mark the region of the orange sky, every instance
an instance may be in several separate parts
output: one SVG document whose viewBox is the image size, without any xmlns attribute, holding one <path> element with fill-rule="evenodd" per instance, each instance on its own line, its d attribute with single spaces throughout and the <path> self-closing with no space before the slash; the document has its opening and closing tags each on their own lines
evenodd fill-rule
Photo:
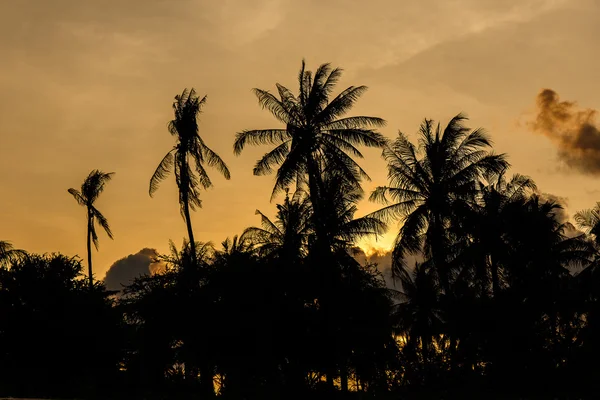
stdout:
<svg viewBox="0 0 600 400">
<path fill-rule="evenodd" d="M 354 112 L 387 118 L 383 133 L 392 138 L 399 128 L 412 135 L 424 117 L 445 121 L 461 110 L 469 114 L 473 127 L 483 126 L 491 132 L 498 152 L 507 152 L 515 170 L 534 177 L 540 189 L 568 199 L 569 212 L 592 206 L 600 197 L 600 179 L 565 171 L 558 165 L 555 146 L 547 138 L 530 132 L 525 123 L 533 112 L 535 97 L 542 87 L 553 88 L 563 99 L 576 101 L 583 107 L 600 108 L 600 55 L 596 46 L 600 31 L 600 4 L 593 0 L 494 0 L 412 1 L 382 0 L 362 1 L 222 0 L 213 2 L 197 0 L 13 0 L 0 3 L 0 240 L 11 240 L 17 247 L 36 252 L 58 251 L 85 256 L 85 214 L 65 190 L 79 185 L 92 168 L 117 173 L 96 205 L 110 221 L 116 240 L 100 235 L 100 252 L 94 254 L 96 275 L 101 278 L 113 261 L 148 246 L 164 251 L 170 238 L 180 244 L 186 229 L 179 213 L 175 183 L 169 179 L 152 200 L 148 195 L 148 181 L 159 161 L 174 143 L 166 130 L 173 96 L 189 86 L 209 96 L 200 127 L 205 140 L 229 165 L 233 179 L 226 181 L 213 172 L 215 187 L 203 195 L 204 208 L 192 215 L 196 238 L 218 242 L 259 221 L 254 214 L 256 207 L 272 216 L 274 207 L 269 201 L 273 177 L 252 177 L 252 165 L 267 148 L 249 148 L 238 158 L 232 154 L 233 137 L 238 130 L 277 126 L 275 119 L 259 108 L 250 88 L 273 89 L 276 81 L 295 89 L 297 71 L 304 56 L 311 68 L 328 61 L 347 70 L 340 87 L 361 83 L 371 87 Z M 374 180 L 365 189 L 385 182 L 385 168 L 376 151 L 368 151 L 362 164 Z M 364 214 L 377 206 L 365 202 L 360 210 Z"/>
</svg>

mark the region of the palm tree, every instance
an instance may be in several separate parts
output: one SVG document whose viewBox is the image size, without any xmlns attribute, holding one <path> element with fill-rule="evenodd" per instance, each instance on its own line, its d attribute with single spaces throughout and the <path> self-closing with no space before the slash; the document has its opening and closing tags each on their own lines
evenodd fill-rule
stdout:
<svg viewBox="0 0 600 400">
<path fill-rule="evenodd" d="M 575 214 L 574 218 L 579 228 L 585 230 L 586 233 L 593 235 L 594 240 L 596 244 L 600 246 L 600 202 L 597 202 L 593 208 L 580 211 Z"/>
<path fill-rule="evenodd" d="M 474 274 L 475 279 L 480 286 L 482 295 L 487 295 L 489 278 L 490 274 L 492 290 L 495 297 L 499 296 L 500 288 L 500 269 L 510 251 L 510 241 L 507 235 L 507 222 L 515 212 L 519 212 L 531 194 L 537 190 L 535 183 L 527 176 L 516 174 L 507 181 L 504 170 L 500 175 L 491 178 L 486 182 L 477 183 L 478 197 L 473 207 L 473 214 L 464 220 L 464 229 L 470 241 L 469 247 L 462 258 L 467 258 L 475 269 Z"/>
<path fill-rule="evenodd" d="M 168 125 L 169 132 L 176 137 L 176 143 L 173 147 L 162 159 L 150 180 L 149 193 L 151 198 L 159 186 L 160 182 L 166 178 L 173 169 L 179 191 L 179 201 L 182 215 L 186 223 L 192 256 L 196 254 L 195 248 L 196 244 L 193 234 L 190 212 L 201 206 L 199 188 L 206 189 L 213 185 L 205 169 L 205 165 L 215 167 L 226 179 L 230 179 L 230 173 L 226 165 L 221 158 L 206 145 L 198 132 L 198 119 L 202 107 L 206 101 L 206 96 L 200 99 L 193 88 L 189 92 L 186 88 L 180 95 L 175 96 L 173 106 L 175 117 Z"/>
<path fill-rule="evenodd" d="M 97 251 L 98 249 L 98 238 L 95 228 L 96 220 L 112 240 L 113 236 L 107 220 L 95 206 L 95 202 L 103 191 L 106 183 L 111 180 L 113 173 L 105 173 L 99 170 L 92 170 L 83 183 L 80 191 L 73 188 L 67 190 L 75 199 L 79 205 L 86 207 L 87 211 L 87 249 L 88 263 L 89 281 L 90 289 L 93 288 L 92 259 L 91 248 L 92 241 Z"/>
<path fill-rule="evenodd" d="M 401 301 L 394 306 L 392 316 L 395 321 L 397 333 L 403 336 L 405 340 L 404 350 L 409 357 L 418 356 L 420 351 L 421 361 L 425 368 L 425 378 L 430 378 L 432 359 L 435 355 L 435 342 L 443 332 L 444 319 L 443 314 L 443 308 L 440 302 L 440 289 L 432 275 L 432 271 L 423 264 L 416 263 L 412 272 L 405 271 L 398 277 L 402 288 L 394 294 Z"/>
<path fill-rule="evenodd" d="M 325 188 L 322 201 L 329 212 L 325 215 L 325 223 L 329 237 L 328 242 L 332 244 L 334 248 L 345 251 L 355 246 L 358 241 L 365 237 L 382 235 L 386 232 L 387 228 L 386 224 L 377 216 L 369 215 L 358 218 L 355 218 L 355 214 L 358 209 L 357 205 L 359 201 L 363 199 L 364 195 L 362 188 L 354 185 L 339 174 L 335 173 L 325 173 L 323 177 Z"/>
<path fill-rule="evenodd" d="M 0 267 L 6 264 L 21 259 L 28 254 L 23 250 L 18 249 L 14 249 L 13 245 L 8 241 L 0 240 Z"/>
<path fill-rule="evenodd" d="M 372 128 L 385 126 L 385 121 L 380 118 L 364 116 L 343 117 L 351 108 L 359 97 L 368 89 L 364 86 L 350 86 L 330 101 L 330 96 L 342 73 L 341 69 L 332 67 L 328 64 L 321 65 L 314 74 L 305 70 L 304 60 L 299 75 L 299 93 L 297 97 L 288 88 L 276 83 L 279 98 L 266 90 L 254 89 L 260 105 L 270 111 L 286 127 L 260 130 L 245 130 L 237 134 L 234 145 L 234 154 L 239 155 L 247 144 L 253 145 L 266 144 L 275 145 L 273 149 L 258 160 L 254 168 L 254 175 L 267 175 L 277 166 L 277 175 L 271 198 L 294 184 L 298 187 L 308 182 L 309 194 L 313 209 L 317 238 L 324 239 L 326 232 L 322 217 L 326 214 L 321 201 L 324 189 L 322 175 L 325 170 L 336 170 L 350 182 L 358 186 L 362 178 L 369 179 L 366 173 L 352 157 L 363 158 L 356 146 L 382 147 L 386 141 L 384 137 Z"/>
<path fill-rule="evenodd" d="M 432 120 L 425 119 L 420 128 L 418 148 L 401 131 L 393 143 L 383 149 L 383 156 L 388 163 L 388 178 L 391 185 L 377 187 L 370 196 L 370 200 L 383 202 L 386 206 L 371 215 L 388 219 L 401 218 L 403 224 L 395 240 L 392 257 L 394 274 L 398 274 L 404 267 L 404 255 L 423 252 L 434 268 L 442 288 L 446 294 L 450 294 L 450 273 L 448 265 L 452 240 L 451 232 L 448 228 L 458 213 L 469 208 L 469 203 L 477 190 L 476 182 L 486 175 L 500 174 L 508 165 L 504 155 L 495 155 L 489 152 L 491 142 L 486 133 L 480 129 L 471 131 L 462 124 L 467 118 L 460 113 L 452 119 L 442 132 L 439 123 L 435 129 Z"/>
<path fill-rule="evenodd" d="M 283 203 L 276 206 L 278 210 L 274 222 L 257 209 L 255 213 L 261 217 L 261 227 L 250 227 L 244 230 L 239 240 L 249 242 L 261 256 L 274 256 L 282 258 L 299 259 L 305 256 L 307 248 L 309 237 L 312 233 L 312 226 L 310 222 L 312 214 L 311 207 L 306 197 L 300 196 L 295 196 L 291 198 L 287 195 Z"/>
</svg>

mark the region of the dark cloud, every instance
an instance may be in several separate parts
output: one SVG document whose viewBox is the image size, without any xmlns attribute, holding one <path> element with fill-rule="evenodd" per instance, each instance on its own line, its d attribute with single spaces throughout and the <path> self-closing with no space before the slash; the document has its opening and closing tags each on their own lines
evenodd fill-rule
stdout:
<svg viewBox="0 0 600 400">
<path fill-rule="evenodd" d="M 558 156 L 569 168 L 585 174 L 600 175 L 600 131 L 595 120 L 597 111 L 592 109 L 579 109 L 575 102 L 565 101 L 560 101 L 558 94 L 550 89 L 543 89 L 537 98 L 538 113 L 535 120 L 530 125 L 534 131 L 541 133 L 555 142 L 558 148 Z"/>
<path fill-rule="evenodd" d="M 135 278 L 144 275 L 152 275 L 160 266 L 152 261 L 159 255 L 155 249 L 145 248 L 134 254 L 132 254 L 117 261 L 109 268 L 104 279 L 104 283 L 108 290 L 121 290 L 123 286 L 129 284 Z"/>
</svg>

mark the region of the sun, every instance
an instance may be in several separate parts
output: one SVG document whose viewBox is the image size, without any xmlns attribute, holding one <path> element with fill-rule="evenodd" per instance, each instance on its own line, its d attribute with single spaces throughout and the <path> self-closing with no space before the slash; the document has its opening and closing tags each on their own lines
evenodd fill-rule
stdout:
<svg viewBox="0 0 600 400">
<path fill-rule="evenodd" d="M 394 237 L 395 236 L 386 234 L 375 239 L 367 238 L 369 239 L 362 239 L 358 242 L 358 246 L 365 254 L 367 258 L 377 255 L 382 255 L 391 252 L 392 248 L 393 250 Z"/>
</svg>

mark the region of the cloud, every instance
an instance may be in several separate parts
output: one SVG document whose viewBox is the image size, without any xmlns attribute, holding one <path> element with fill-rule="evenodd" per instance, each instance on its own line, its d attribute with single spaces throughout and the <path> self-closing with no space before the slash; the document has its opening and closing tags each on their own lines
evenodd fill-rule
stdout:
<svg viewBox="0 0 600 400">
<path fill-rule="evenodd" d="M 569 238 L 575 237 L 584 233 L 577 229 L 570 221 L 570 215 L 568 211 L 568 198 L 559 196 L 548 193 L 542 193 L 538 196 L 542 202 L 549 201 L 559 204 L 563 208 L 555 210 L 554 217 L 558 222 L 562 224 L 566 224 L 565 227 L 564 235 Z"/>
<path fill-rule="evenodd" d="M 144 248 L 137 253 L 129 255 L 113 263 L 107 272 L 103 282 L 108 290 L 121 290 L 125 286 L 132 282 L 134 278 L 144 275 L 150 275 L 156 272 L 161 266 L 153 262 L 154 258 L 158 256 L 158 252 L 154 249 L 148 248 Z"/>
<path fill-rule="evenodd" d="M 584 174 L 595 175 L 600 175 L 600 131 L 595 119 L 598 111 L 591 109 L 580 109 L 575 102 L 567 101 L 560 101 L 558 94 L 550 89 L 543 89 L 537 97 L 538 113 L 535 120 L 529 124 L 533 131 L 540 133 L 552 140 L 558 147 L 557 154 L 560 160 L 564 162 L 568 168 Z"/>
<path fill-rule="evenodd" d="M 395 282 L 392 276 L 392 250 L 372 247 L 365 252 L 362 248 L 355 256 L 356 259 L 363 264 L 376 264 L 377 270 L 381 273 L 388 288 L 396 289 L 400 289 L 399 282 Z M 417 262 L 422 262 L 422 258 L 414 255 L 407 255 L 405 258 L 406 265 L 409 271 L 411 272 Z"/>
</svg>

